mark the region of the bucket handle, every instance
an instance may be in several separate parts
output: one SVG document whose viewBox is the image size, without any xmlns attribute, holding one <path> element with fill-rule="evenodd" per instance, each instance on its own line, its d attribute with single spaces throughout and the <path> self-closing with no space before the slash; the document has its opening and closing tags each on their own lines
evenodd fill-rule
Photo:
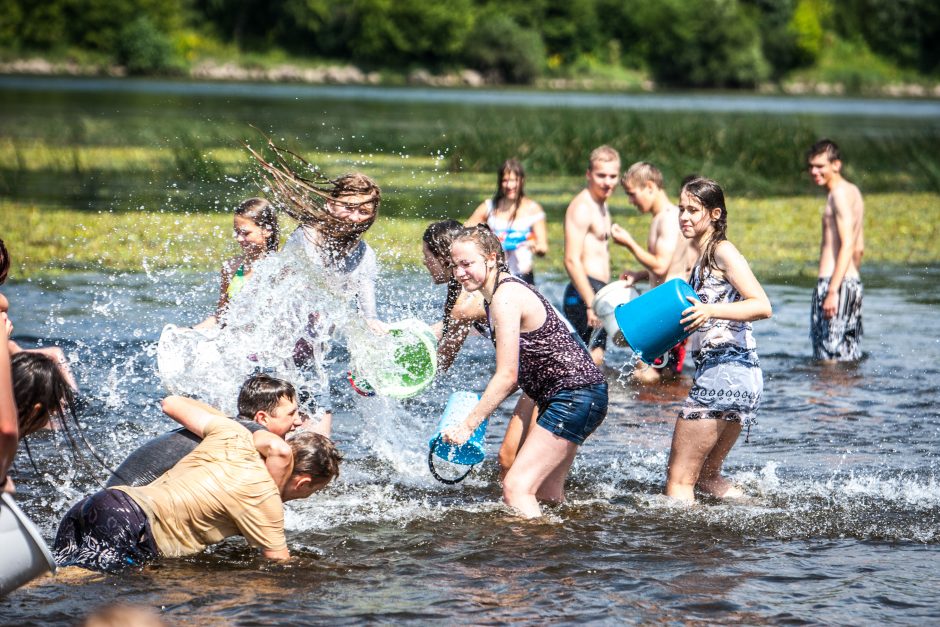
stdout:
<svg viewBox="0 0 940 627">
<path fill-rule="evenodd" d="M 661 356 L 662 360 L 661 364 L 657 365 L 651 362 L 650 363 L 642 362 L 646 364 L 646 368 L 642 369 L 645 371 L 651 368 L 656 369 L 660 369 L 664 368 L 669 364 L 670 354 L 667 352 Z"/>
<path fill-rule="evenodd" d="M 475 466 L 471 466 L 463 474 L 456 478 L 450 479 L 443 477 L 436 471 L 434 464 L 434 454 L 438 446 L 442 441 L 441 436 L 436 437 L 431 446 L 428 457 L 428 464 L 430 471 L 434 478 L 443 483 L 449 485 L 457 484 L 464 480 L 468 476 Z"/>
</svg>

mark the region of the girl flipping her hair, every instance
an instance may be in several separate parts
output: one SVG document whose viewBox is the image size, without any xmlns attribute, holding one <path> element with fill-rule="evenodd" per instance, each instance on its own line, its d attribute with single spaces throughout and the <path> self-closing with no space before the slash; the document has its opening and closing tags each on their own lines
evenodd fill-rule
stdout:
<svg viewBox="0 0 940 627">
<path fill-rule="evenodd" d="M 530 430 L 504 480 L 503 495 L 505 502 L 528 518 L 541 516 L 539 500 L 564 502 L 564 483 L 578 448 L 606 417 L 608 396 L 603 376 L 584 347 L 577 342 L 548 301 L 534 288 L 511 274 L 500 260 L 501 247 L 498 238 L 483 225 L 467 230 L 455 240 L 451 247 L 454 276 L 468 292 L 482 292 L 496 350 L 496 369 L 479 402 L 463 421 L 442 433 L 445 441 L 462 445 L 473 431 L 505 398 L 519 387 L 534 400 L 540 409 L 536 423 Z"/>
<path fill-rule="evenodd" d="M 681 323 L 691 332 L 690 348 L 696 367 L 689 395 L 676 420 L 667 471 L 666 496 L 693 502 L 695 488 L 718 498 L 742 496 L 742 492 L 721 475 L 722 465 L 744 426 L 750 428 L 761 398 L 763 382 L 750 322 L 772 316 L 771 304 L 744 257 L 726 237 L 727 213 L 723 191 L 715 181 L 698 177 L 683 186 L 680 196 L 680 229 L 698 254 L 691 276 L 691 284 L 700 300 L 689 297 L 691 306 L 684 311 Z"/>
</svg>

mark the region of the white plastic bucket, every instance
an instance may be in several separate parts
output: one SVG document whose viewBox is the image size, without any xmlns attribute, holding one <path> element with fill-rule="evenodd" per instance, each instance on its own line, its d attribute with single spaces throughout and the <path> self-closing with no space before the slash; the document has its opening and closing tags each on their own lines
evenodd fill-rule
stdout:
<svg viewBox="0 0 940 627">
<path fill-rule="evenodd" d="M 626 281 L 620 280 L 610 283 L 597 292 L 594 297 L 592 308 L 596 316 L 600 318 L 606 331 L 616 345 L 623 347 L 627 346 L 626 342 L 615 317 L 615 311 L 618 306 L 628 302 L 638 296 L 637 290 L 632 286 L 628 286 Z"/>
<path fill-rule="evenodd" d="M 204 330 L 181 327 L 171 324 L 166 324 L 162 332 L 157 347 L 157 368 L 161 381 L 168 392 L 172 394 L 184 394 L 189 392 L 186 385 L 187 377 L 191 377 L 193 372 L 225 372 L 221 365 L 221 357 L 212 342 L 218 333 L 217 329 Z M 214 368 L 209 366 L 218 361 Z"/>
<path fill-rule="evenodd" d="M 0 598 L 47 572 L 55 572 L 56 565 L 52 555 L 35 526 L 18 507 L 10 495 L 4 492 L 0 497 L 0 544 L 2 555 L 0 562 Z"/>
</svg>

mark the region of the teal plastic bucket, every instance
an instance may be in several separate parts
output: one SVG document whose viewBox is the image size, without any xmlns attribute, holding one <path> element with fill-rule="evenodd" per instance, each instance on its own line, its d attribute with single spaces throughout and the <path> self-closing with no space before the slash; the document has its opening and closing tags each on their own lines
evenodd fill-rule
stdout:
<svg viewBox="0 0 940 627">
<path fill-rule="evenodd" d="M 688 283 L 681 279 L 673 279 L 619 306 L 615 310 L 616 321 L 626 341 L 634 352 L 645 362 L 650 364 L 692 334 L 684 330 L 680 322 L 683 311 L 693 305 L 687 297 L 699 300 L 697 295 Z"/>
<path fill-rule="evenodd" d="M 487 417 L 474 431 L 469 439 L 462 445 L 456 445 L 444 442 L 441 434 L 445 430 L 463 421 L 478 402 L 480 397 L 477 393 L 465 391 L 457 391 L 450 395 L 436 433 L 429 441 L 430 448 L 428 461 L 429 467 L 434 477 L 443 483 L 452 484 L 462 481 L 469 473 L 474 465 L 481 463 L 485 459 L 484 439 L 488 421 Z M 457 478 L 449 479 L 440 476 L 434 466 L 434 456 L 451 463 L 472 466 L 464 474 Z"/>
</svg>

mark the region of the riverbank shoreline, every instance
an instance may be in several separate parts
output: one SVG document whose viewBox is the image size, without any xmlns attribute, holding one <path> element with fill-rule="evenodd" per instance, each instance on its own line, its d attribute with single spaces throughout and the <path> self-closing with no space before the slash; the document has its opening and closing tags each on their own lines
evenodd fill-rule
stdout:
<svg viewBox="0 0 940 627">
<path fill-rule="evenodd" d="M 575 78 L 561 77 L 542 77 L 530 86 L 508 85 L 468 68 L 439 74 L 418 67 L 409 72 L 365 71 L 352 64 L 303 65 L 291 63 L 279 63 L 267 66 L 209 59 L 199 62 L 178 74 L 137 78 L 170 79 L 215 82 L 244 82 L 322 85 L 347 85 L 491 88 L 507 87 L 554 91 L 616 91 L 641 94 L 657 94 L 665 91 L 649 78 L 639 75 L 627 80 L 593 76 Z M 843 83 L 819 82 L 808 80 L 787 80 L 760 84 L 754 89 L 734 90 L 742 94 L 796 96 L 856 96 L 888 98 L 940 99 L 940 84 L 896 83 L 853 89 Z M 73 77 L 92 77 L 129 78 L 127 69 L 121 65 L 80 62 L 71 59 L 53 60 L 42 57 L 23 57 L 0 62 L 0 76 Z M 720 93 L 722 90 L 679 90 L 711 93 Z"/>
</svg>

